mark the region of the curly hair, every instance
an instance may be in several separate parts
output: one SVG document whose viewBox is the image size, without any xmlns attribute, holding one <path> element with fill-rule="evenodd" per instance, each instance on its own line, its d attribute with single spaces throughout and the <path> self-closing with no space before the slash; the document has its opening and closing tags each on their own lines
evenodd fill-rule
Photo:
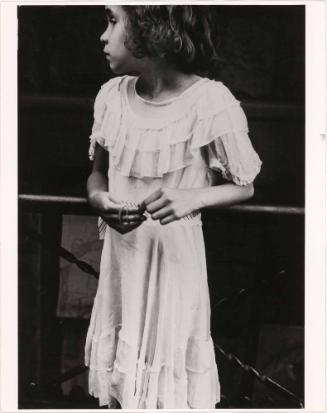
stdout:
<svg viewBox="0 0 327 413">
<path fill-rule="evenodd" d="M 130 36 L 126 41 L 126 47 L 132 52 L 134 56 L 139 58 L 146 57 L 158 57 L 163 59 L 177 67 L 181 70 L 188 73 L 209 74 L 211 69 L 217 66 L 219 60 L 216 49 L 217 42 L 214 38 L 214 28 L 210 6 L 178 5 L 148 5 L 144 6 L 122 6 L 128 17 L 128 29 Z"/>
</svg>

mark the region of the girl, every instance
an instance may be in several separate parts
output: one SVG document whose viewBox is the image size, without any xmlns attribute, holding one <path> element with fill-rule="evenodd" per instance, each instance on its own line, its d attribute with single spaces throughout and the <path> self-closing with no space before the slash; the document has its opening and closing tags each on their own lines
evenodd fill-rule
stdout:
<svg viewBox="0 0 327 413">
<path fill-rule="evenodd" d="M 210 314 L 206 267 L 200 209 L 210 207 L 221 207 L 244 201 L 253 195 L 253 181 L 260 169 L 261 163 L 248 138 L 246 118 L 238 102 L 224 85 L 203 76 L 204 68 L 210 66 L 216 57 L 210 19 L 210 7 L 185 5 L 114 6 L 105 7 L 109 25 L 101 37 L 106 57 L 113 72 L 120 75 L 103 85 L 95 101 L 94 123 L 89 154 L 93 160 L 93 169 L 87 183 L 89 203 L 100 216 L 100 232 L 104 238 L 99 284 L 86 341 L 86 363 L 89 367 L 89 392 L 99 398 L 100 405 L 114 407 L 117 400 L 122 408 L 191 408 L 212 409 L 219 400 L 220 392 L 213 345 L 210 333 Z M 226 179 L 222 185 L 215 185 L 218 171 Z"/>
</svg>

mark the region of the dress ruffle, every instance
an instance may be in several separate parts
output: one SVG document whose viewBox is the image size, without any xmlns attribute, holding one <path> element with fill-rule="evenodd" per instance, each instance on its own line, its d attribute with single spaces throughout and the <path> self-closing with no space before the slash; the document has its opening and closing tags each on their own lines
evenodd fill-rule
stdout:
<svg viewBox="0 0 327 413">
<path fill-rule="evenodd" d="M 156 369 L 138 355 L 143 354 L 142 349 L 127 342 L 121 335 L 120 325 L 106 333 L 102 333 L 100 337 L 93 336 L 89 333 L 86 341 L 85 356 L 85 363 L 89 368 L 89 393 L 98 398 L 100 406 L 107 405 L 113 407 L 117 399 L 123 409 L 136 408 L 142 409 L 173 408 L 201 408 L 205 405 L 214 407 L 219 400 L 219 389 L 217 368 L 215 362 L 213 344 L 211 339 L 206 341 L 191 337 L 188 342 L 186 349 L 176 348 L 174 355 L 170 357 L 171 363 L 163 363 Z"/>
<path fill-rule="evenodd" d="M 91 137 L 90 158 L 92 159 L 96 142 L 110 152 L 114 166 L 124 176 L 160 178 L 164 175 L 189 166 L 203 149 L 207 154 L 209 167 L 222 173 L 225 179 L 231 180 L 240 185 L 245 185 L 252 182 L 260 170 L 261 162 L 248 137 L 248 128 L 246 118 L 240 104 L 222 83 L 209 81 L 204 84 L 185 104 L 182 111 L 177 110 L 175 115 L 168 119 L 144 118 L 137 115 L 133 112 L 130 106 L 122 101 L 127 96 L 120 90 L 127 81 L 125 77 L 114 79 L 103 86 L 99 93 L 95 103 L 95 119 Z"/>
</svg>

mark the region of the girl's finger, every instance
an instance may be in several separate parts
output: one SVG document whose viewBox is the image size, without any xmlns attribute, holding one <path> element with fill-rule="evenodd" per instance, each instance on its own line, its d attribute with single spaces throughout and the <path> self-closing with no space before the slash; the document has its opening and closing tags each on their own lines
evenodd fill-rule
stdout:
<svg viewBox="0 0 327 413">
<path fill-rule="evenodd" d="M 99 215 L 108 219 L 112 219 L 131 220 L 136 220 L 140 218 L 145 218 L 145 217 L 144 213 L 138 212 L 134 213 L 125 208 L 117 210 L 113 211 L 113 210 L 106 212 L 101 211 L 103 212 Z"/>
<path fill-rule="evenodd" d="M 124 204 L 115 204 L 110 201 L 109 200 L 108 207 L 108 212 L 115 213 L 119 213 L 120 210 L 122 215 L 133 214 L 138 214 L 142 213 L 140 207 L 138 206 L 128 206 Z"/>
<path fill-rule="evenodd" d="M 162 193 L 162 191 L 160 187 L 159 189 L 154 192 L 145 199 L 142 203 L 146 208 L 150 203 L 151 203 L 155 201 L 161 197 Z"/>
<path fill-rule="evenodd" d="M 174 221 L 176 221 L 176 220 L 175 216 L 171 215 L 170 215 L 166 217 L 165 216 L 162 220 L 161 218 L 160 222 L 163 226 L 164 225 L 168 224 Z"/>
<path fill-rule="evenodd" d="M 125 215 L 121 217 L 117 214 L 102 214 L 102 216 L 101 216 L 104 220 L 108 222 L 119 223 L 134 222 L 132 221 L 138 222 L 142 222 L 147 219 L 146 218 L 146 217 L 142 215 L 129 215 L 127 216 Z"/>
<path fill-rule="evenodd" d="M 122 204 L 117 202 L 109 196 L 109 193 L 105 199 L 106 200 L 105 205 L 104 204 L 105 209 L 109 210 L 113 209 L 114 211 L 117 207 L 118 209 L 121 205 Z"/>
<path fill-rule="evenodd" d="M 119 215 L 116 213 L 104 213 L 106 214 L 102 214 L 101 217 L 108 222 L 119 222 Z"/>
<path fill-rule="evenodd" d="M 131 226 L 136 226 L 134 225 L 138 226 L 142 223 L 142 219 L 140 223 L 140 220 L 136 220 L 134 221 L 126 221 L 122 222 L 121 226 L 122 224 L 124 227 Z"/>
<path fill-rule="evenodd" d="M 122 221 L 125 222 L 137 221 L 141 220 L 146 220 L 146 217 L 144 215 L 136 214 L 129 214 L 127 215 L 123 215 L 122 217 Z"/>
<path fill-rule="evenodd" d="M 123 203 L 120 199 L 116 198 L 110 191 L 108 194 L 108 199 L 112 202 L 118 205 L 122 205 Z"/>
<path fill-rule="evenodd" d="M 110 193 L 108 193 L 108 206 L 112 209 L 116 211 L 122 208 L 127 209 L 128 209 L 129 212 L 136 213 L 140 212 L 143 209 L 144 212 L 144 207 L 140 205 L 130 202 L 125 202 L 118 199 Z"/>
<path fill-rule="evenodd" d="M 163 199 L 164 198 L 160 198 L 156 200 L 147 205 L 146 210 L 147 208 L 147 211 L 151 213 L 151 214 L 157 211 L 158 211 L 163 208 L 167 205 L 167 200 Z"/>
<path fill-rule="evenodd" d="M 141 223 L 135 223 L 131 224 L 115 224 L 110 227 L 122 234 L 128 233 L 129 232 L 135 229 L 141 225 Z"/>
<path fill-rule="evenodd" d="M 158 219 L 162 219 L 169 216 L 172 212 L 170 207 L 165 207 L 151 214 L 151 218 L 155 220 Z"/>
</svg>

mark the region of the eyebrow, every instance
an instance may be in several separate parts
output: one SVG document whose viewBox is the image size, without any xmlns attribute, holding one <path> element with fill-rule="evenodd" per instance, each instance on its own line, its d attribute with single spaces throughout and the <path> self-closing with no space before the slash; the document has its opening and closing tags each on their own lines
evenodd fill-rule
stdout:
<svg viewBox="0 0 327 413">
<path fill-rule="evenodd" d="M 111 17 L 117 18 L 116 14 L 115 14 L 109 6 L 106 6 L 105 9 L 106 16 L 107 15 Z"/>
</svg>

